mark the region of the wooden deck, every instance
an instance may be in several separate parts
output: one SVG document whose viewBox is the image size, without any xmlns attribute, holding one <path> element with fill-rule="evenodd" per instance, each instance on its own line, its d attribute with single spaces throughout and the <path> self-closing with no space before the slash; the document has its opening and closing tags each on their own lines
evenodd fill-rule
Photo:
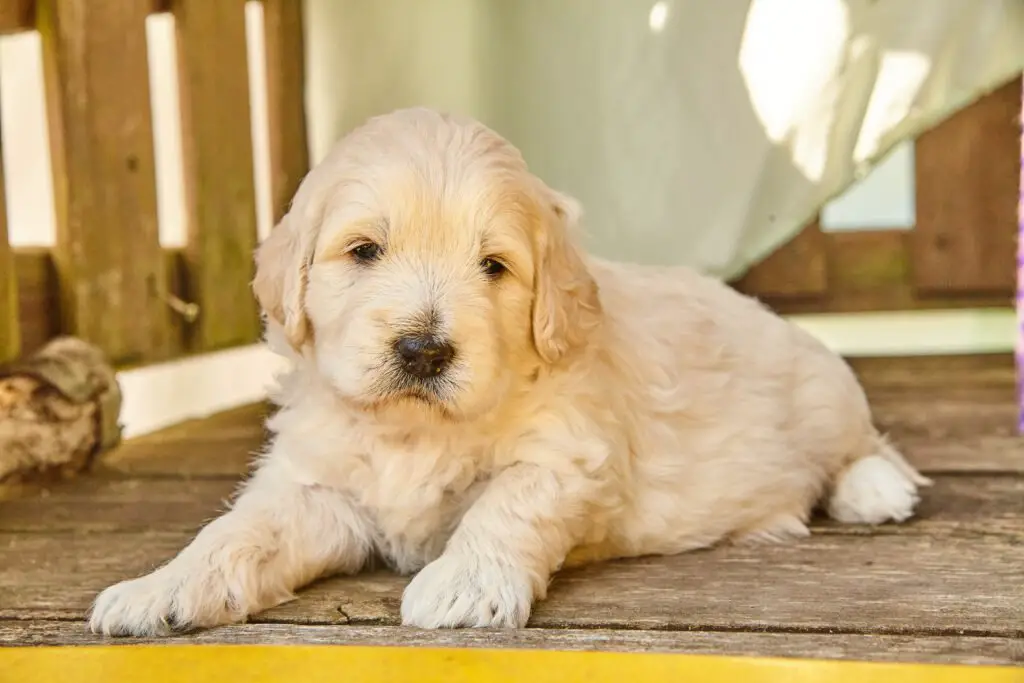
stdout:
<svg viewBox="0 0 1024 683">
<path fill-rule="evenodd" d="M 1016 435 L 1014 372 L 1010 357 L 862 361 L 857 363 L 881 422 L 914 463 L 935 478 L 913 523 L 870 529 L 816 522 L 812 538 L 794 544 L 756 548 L 725 547 L 673 557 L 614 562 L 559 574 L 525 630 L 426 632 L 399 626 L 399 600 L 406 579 L 383 573 L 325 580 L 302 592 L 298 600 L 253 617 L 252 622 L 170 639 L 175 642 L 386 644 L 658 651 L 956 663 L 1024 663 L 1024 440 Z M 91 475 L 0 502 L 0 645 L 109 643 L 86 632 L 83 616 L 97 591 L 119 580 L 146 572 L 175 554 L 221 508 L 263 438 L 260 405 L 185 424 L 129 443 L 103 459 Z"/>
</svg>

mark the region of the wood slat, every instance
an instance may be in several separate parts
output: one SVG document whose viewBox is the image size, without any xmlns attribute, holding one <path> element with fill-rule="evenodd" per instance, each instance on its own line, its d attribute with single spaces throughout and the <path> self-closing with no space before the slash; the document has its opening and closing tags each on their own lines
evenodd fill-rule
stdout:
<svg viewBox="0 0 1024 683">
<path fill-rule="evenodd" d="M 57 244 L 54 255 L 60 282 L 64 329 L 98 345 L 118 364 L 168 356 L 171 346 L 169 310 L 166 304 L 166 274 L 158 237 L 155 173 L 145 23 L 151 5 L 143 0 L 40 0 L 37 19 L 42 39 L 57 220 Z"/>
<path fill-rule="evenodd" d="M 538 605 L 530 624 L 547 628 L 606 628 L 700 630 L 758 630 L 1020 637 L 1024 616 L 1024 587 L 1019 578 L 1024 561 L 1024 545 L 996 537 L 944 538 L 940 544 L 930 537 L 884 536 L 818 536 L 796 544 L 755 547 L 724 547 L 667 558 L 652 558 L 599 564 L 559 574 L 552 583 L 549 599 Z M 169 559 L 188 541 L 190 534 L 153 532 L 92 535 L 0 533 L 0 619 L 80 619 L 99 590 L 119 580 L 147 572 Z M 299 599 L 254 617 L 254 622 L 384 625 L 398 625 L 401 594 L 407 579 L 384 572 L 324 580 L 301 593 Z"/>
<path fill-rule="evenodd" d="M 917 223 L 913 234 L 913 281 L 920 290 L 933 292 L 995 292 L 1011 297 L 1016 283 L 1017 209 L 1019 188 L 1020 148 L 1021 81 L 1020 76 L 953 116 L 918 139 L 916 146 Z"/>
<path fill-rule="evenodd" d="M 1013 385 L 1008 383 L 994 386 L 937 386 L 912 389 L 894 387 L 886 388 L 868 386 L 868 394 L 878 428 L 889 434 L 912 463 L 931 473 L 967 471 L 980 472 L 1024 472 L 1024 439 L 1017 432 L 1018 413 Z"/>
<path fill-rule="evenodd" d="M 4 176 L 2 157 L 2 143 L 0 143 L 0 363 L 18 357 L 21 347 L 21 335 L 17 275 L 15 269 L 14 255 L 9 243 L 7 223 Z"/>
<path fill-rule="evenodd" d="M 29 31 L 35 29 L 35 10 L 36 0 L 0 0 L 0 35 Z"/>
<path fill-rule="evenodd" d="M 817 219 L 800 231 L 796 236 L 749 269 L 735 285 L 738 289 L 765 299 L 802 299 L 815 298 L 825 295 L 828 289 L 827 272 L 826 238 Z"/>
<path fill-rule="evenodd" d="M 937 389 L 944 390 L 959 387 L 991 386 L 1010 402 L 1015 401 L 1016 364 L 1013 353 L 983 353 L 982 354 L 872 357 L 855 357 L 846 360 L 869 393 L 880 390 L 900 388 L 926 395 Z"/>
<path fill-rule="evenodd" d="M 267 78 L 268 114 L 270 146 L 271 184 L 274 223 L 278 222 L 284 215 L 302 179 L 310 168 L 305 113 L 305 57 L 302 3 L 291 0 L 264 0 L 263 7 Z"/>
<path fill-rule="evenodd" d="M 50 487 L 36 495 L 0 501 L 0 531 L 27 532 L 124 533 L 150 530 L 193 532 L 226 509 L 225 504 L 237 488 L 239 477 L 221 478 L 111 479 L 99 476 Z M 1024 478 L 1008 476 L 938 476 L 934 486 L 922 491 L 922 501 L 913 520 L 903 524 L 872 528 L 837 524 L 824 519 L 816 519 L 813 524 L 815 533 L 849 535 L 880 534 L 922 536 L 997 534 L 1010 538 L 1018 534 L 1024 543 Z"/>
<path fill-rule="evenodd" d="M 182 117 L 183 158 L 189 223 L 185 256 L 192 278 L 188 298 L 200 306 L 199 318 L 192 327 L 191 347 L 198 350 L 210 350 L 258 341 L 260 332 L 257 309 L 249 288 L 254 273 L 253 254 L 257 239 L 244 0 L 177 0 L 172 7 L 176 23 Z"/>
<path fill-rule="evenodd" d="M 383 626 L 246 624 L 213 629 L 186 636 L 148 639 L 110 639 L 90 634 L 81 621 L 9 621 L 0 623 L 0 646 L 180 644 L 236 644 L 390 646 L 439 648 L 536 649 L 572 651 L 657 652 L 717 655 L 786 657 L 888 662 L 920 662 L 983 665 L 1005 665 L 1024 662 L 1024 644 L 1015 639 L 983 637 L 892 636 L 886 635 L 632 630 L 579 629 L 463 630 L 425 630 Z"/>
<path fill-rule="evenodd" d="M 58 335 L 61 328 L 61 308 L 59 288 L 55 267 L 50 251 L 43 248 L 23 248 L 14 250 L 14 268 L 17 279 L 19 324 L 20 328 L 22 352 L 28 354 L 41 347 L 50 339 Z"/>
</svg>

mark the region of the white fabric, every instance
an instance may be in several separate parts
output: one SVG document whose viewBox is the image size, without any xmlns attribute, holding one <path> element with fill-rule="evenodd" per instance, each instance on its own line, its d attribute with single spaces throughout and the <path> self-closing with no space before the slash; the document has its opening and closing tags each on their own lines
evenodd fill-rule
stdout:
<svg viewBox="0 0 1024 683">
<path fill-rule="evenodd" d="M 586 209 L 590 247 L 606 256 L 651 263 L 683 263 L 723 277 L 734 276 L 784 242 L 827 202 L 869 171 L 897 142 L 911 137 L 1013 77 L 1024 67 L 1024 0 L 433 0 L 424 4 L 415 0 L 307 0 L 313 152 L 317 159 L 331 141 L 367 115 L 410 104 L 428 104 L 477 116 L 519 145 L 534 169 L 552 185 L 579 197 Z"/>
</svg>

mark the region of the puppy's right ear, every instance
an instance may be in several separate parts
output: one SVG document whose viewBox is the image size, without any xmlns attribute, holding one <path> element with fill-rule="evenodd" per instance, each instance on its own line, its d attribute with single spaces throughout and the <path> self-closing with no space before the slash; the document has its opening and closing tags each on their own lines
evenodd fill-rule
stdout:
<svg viewBox="0 0 1024 683">
<path fill-rule="evenodd" d="M 269 317 L 281 326 L 290 345 L 298 352 L 310 338 L 310 324 L 305 309 L 305 295 L 308 269 L 312 259 L 315 242 L 307 230 L 302 230 L 298 224 L 299 218 L 290 211 L 271 232 L 258 248 L 255 255 L 256 273 L 252 286 L 258 302 Z"/>
</svg>

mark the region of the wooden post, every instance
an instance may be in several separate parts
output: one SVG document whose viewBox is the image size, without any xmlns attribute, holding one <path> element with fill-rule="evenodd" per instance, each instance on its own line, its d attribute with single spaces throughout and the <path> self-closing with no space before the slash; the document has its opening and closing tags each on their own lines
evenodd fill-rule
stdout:
<svg viewBox="0 0 1024 683">
<path fill-rule="evenodd" d="M 199 305 L 199 316 L 193 328 L 190 343 L 194 349 L 207 350 L 254 342 L 259 339 L 259 317 L 250 288 L 257 237 L 244 0 L 178 0 L 172 4 L 176 22 L 182 113 L 183 154 L 189 226 L 185 256 L 192 288 L 187 297 Z"/>
<path fill-rule="evenodd" d="M 1015 251 L 1017 240 L 1016 205 L 1021 84 L 1019 78 L 984 97 L 924 134 L 917 140 L 915 155 L 917 222 L 912 234 L 913 276 L 915 285 L 922 293 L 943 294 L 962 294 L 976 292 L 998 293 L 1009 299 L 1014 287 L 1015 274 L 1012 261 L 1007 256 Z"/>
<path fill-rule="evenodd" d="M 54 253 L 60 284 L 64 331 L 96 344 L 118 365 L 167 356 L 171 346 L 170 320 L 166 300 L 166 276 L 158 236 L 155 176 L 145 22 L 152 0 L 39 0 L 36 16 L 42 39 L 56 205 L 57 245 Z"/>
<path fill-rule="evenodd" d="M 20 351 L 20 319 L 18 301 L 17 280 L 13 253 L 8 240 L 4 179 L 2 159 L 2 143 L 0 143 L 0 363 L 16 358 Z"/>
<path fill-rule="evenodd" d="M 302 179 L 309 170 L 309 156 L 304 103 L 305 70 L 304 65 L 303 16 L 301 0 L 264 0 L 264 25 L 268 88 L 268 109 L 273 217 L 275 224 L 282 218 Z"/>
</svg>

